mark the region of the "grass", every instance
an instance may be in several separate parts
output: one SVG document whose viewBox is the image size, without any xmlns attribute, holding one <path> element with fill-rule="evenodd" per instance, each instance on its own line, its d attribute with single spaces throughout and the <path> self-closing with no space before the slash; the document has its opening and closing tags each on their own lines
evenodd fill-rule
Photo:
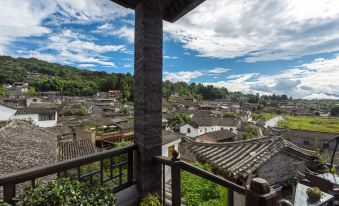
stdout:
<svg viewBox="0 0 339 206">
<path fill-rule="evenodd" d="M 291 129 L 304 130 L 313 131 L 328 132 L 335 133 L 339 133 L 339 118 L 331 118 L 317 117 L 299 116 L 283 115 L 284 119 L 284 121 L 279 123 L 278 126 L 281 127 L 287 127 Z"/>
<path fill-rule="evenodd" d="M 285 114 L 280 114 L 265 112 L 261 112 L 263 113 L 253 113 L 252 115 L 255 120 L 258 120 L 262 119 L 266 121 L 280 115 L 281 116 L 283 116 L 284 120 L 283 122 L 278 123 L 278 127 L 286 127 L 290 129 L 304 130 L 309 131 L 329 132 L 332 133 L 339 133 L 339 118 L 334 118 L 311 116 L 296 116 Z"/>
</svg>

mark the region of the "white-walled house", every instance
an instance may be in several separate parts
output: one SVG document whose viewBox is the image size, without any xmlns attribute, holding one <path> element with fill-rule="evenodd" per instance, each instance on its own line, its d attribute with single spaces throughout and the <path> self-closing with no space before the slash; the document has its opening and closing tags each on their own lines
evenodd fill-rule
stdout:
<svg viewBox="0 0 339 206">
<path fill-rule="evenodd" d="M 28 120 L 32 120 L 34 124 L 35 124 L 40 127 L 53 127 L 57 126 L 58 116 L 57 111 L 53 109 L 47 108 L 17 108 L 12 106 L 1 104 L 0 105 L 0 121 L 5 121 L 17 119 Z"/>
<path fill-rule="evenodd" d="M 181 126 L 180 129 L 180 133 L 185 135 L 189 137 L 195 137 L 203 135 L 203 134 L 218 131 L 224 129 L 228 130 L 236 134 L 238 133 L 237 129 L 239 128 L 241 123 L 240 122 L 237 118 L 220 118 L 212 116 L 199 116 L 195 117 L 195 115 L 192 119 L 192 122 L 189 123 Z"/>
<path fill-rule="evenodd" d="M 169 131 L 163 131 L 162 134 L 162 156 L 168 157 L 172 157 L 172 153 L 174 150 L 178 151 L 179 149 L 179 143 L 180 145 L 182 135 L 180 134 Z M 165 178 L 166 182 L 170 180 L 171 178 L 171 168 L 167 166 L 165 166 Z"/>
</svg>

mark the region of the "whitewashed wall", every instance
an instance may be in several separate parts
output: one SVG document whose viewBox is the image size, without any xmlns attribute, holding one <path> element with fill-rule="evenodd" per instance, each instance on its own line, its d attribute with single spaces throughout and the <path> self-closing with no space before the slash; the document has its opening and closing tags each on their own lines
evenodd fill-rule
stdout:
<svg viewBox="0 0 339 206">
<path fill-rule="evenodd" d="M 179 144 L 181 141 L 181 139 L 179 139 L 177 140 L 164 145 L 162 145 L 162 156 L 168 157 L 168 148 L 174 145 L 174 149 L 177 151 L 179 151 Z M 170 180 L 171 178 L 171 167 L 167 166 L 165 166 L 165 180 L 166 182 Z"/>
<path fill-rule="evenodd" d="M 0 120 L 2 121 L 6 121 L 12 119 L 14 119 L 14 114 L 15 114 L 17 110 L 6 107 L 2 105 L 0 105 Z"/>
</svg>

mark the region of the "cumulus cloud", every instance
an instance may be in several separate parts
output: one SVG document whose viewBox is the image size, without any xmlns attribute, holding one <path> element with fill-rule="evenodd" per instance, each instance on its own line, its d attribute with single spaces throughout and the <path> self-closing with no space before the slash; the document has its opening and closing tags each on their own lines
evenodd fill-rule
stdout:
<svg viewBox="0 0 339 206">
<path fill-rule="evenodd" d="M 197 71 L 180 71 L 178 72 L 164 72 L 164 80 L 168 80 L 172 82 L 184 82 L 188 83 L 189 82 L 193 79 L 197 78 L 203 75 L 201 72 Z"/>
<path fill-rule="evenodd" d="M 116 66 L 113 62 L 109 61 L 109 58 L 103 54 L 110 52 L 127 52 L 126 46 L 120 45 L 100 45 L 93 42 L 90 37 L 77 32 L 72 31 L 68 29 L 64 29 L 58 33 L 52 34 L 45 40 L 40 48 L 36 50 L 25 53 L 21 53 L 21 56 L 31 57 L 35 57 L 44 60 L 52 62 L 59 62 L 69 64 L 79 64 L 83 66 L 86 66 L 94 64 L 98 64 L 103 66 L 107 66 L 114 67 Z"/>
<path fill-rule="evenodd" d="M 274 60 L 291 59 L 310 54 L 339 51 L 339 5 L 337 1 L 327 0 L 266 0 L 262 1 L 258 0 L 241 0 L 237 1 L 227 0 L 208 0 L 175 24 L 165 23 L 165 29 L 170 37 L 183 43 L 185 48 L 196 51 L 202 56 L 218 58 L 225 58 L 244 57 L 244 61 L 250 62 Z"/>
<path fill-rule="evenodd" d="M 233 75 L 228 76 L 225 81 L 213 82 L 208 82 L 204 83 L 220 87 L 225 87 L 232 91 L 241 91 L 247 93 L 274 94 L 286 94 L 295 98 L 327 98 L 332 99 L 334 98 L 339 99 L 339 83 L 338 79 L 339 73 L 339 55 L 336 55 L 331 58 L 320 58 L 308 63 L 303 64 L 290 69 L 285 70 L 272 75 L 265 75 L 257 73 L 253 73 Z"/>
<path fill-rule="evenodd" d="M 213 76 L 228 72 L 231 69 L 225 68 L 215 68 L 211 69 L 202 69 L 194 71 L 187 71 L 171 72 L 167 72 L 169 71 L 164 72 L 164 80 L 168 80 L 172 82 L 185 82 L 187 83 L 194 79 L 195 79 L 204 75 Z"/>
<path fill-rule="evenodd" d="M 128 41 L 130 43 L 134 43 L 134 29 L 133 27 L 129 27 L 125 25 L 124 25 L 119 28 L 115 27 L 114 25 L 109 23 L 105 23 L 97 27 L 97 29 L 93 32 L 95 33 L 99 33 L 107 36 L 111 35 L 112 36 L 116 36 L 122 39 L 124 39 Z"/>
<path fill-rule="evenodd" d="M 108 0 L 98 0 L 94 1 L 80 0 L 1 0 L 0 5 L 0 54 L 7 54 L 12 43 L 23 38 L 36 37 L 47 35 L 53 31 L 47 26 L 52 25 L 59 26 L 64 24 L 71 23 L 85 24 L 109 20 L 114 20 L 114 19 L 126 16 L 132 12 L 115 4 Z"/>
</svg>

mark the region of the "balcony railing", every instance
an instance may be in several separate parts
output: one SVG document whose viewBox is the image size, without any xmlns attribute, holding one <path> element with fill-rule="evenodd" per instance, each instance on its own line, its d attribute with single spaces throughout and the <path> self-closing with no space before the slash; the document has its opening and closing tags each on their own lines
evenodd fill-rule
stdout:
<svg viewBox="0 0 339 206">
<path fill-rule="evenodd" d="M 134 145 L 130 145 L 118 149 L 114 149 L 76 158 L 68 160 L 26 170 L 2 176 L 0 176 L 0 188 L 3 187 L 3 201 L 9 203 L 13 203 L 13 198 L 15 198 L 17 185 L 22 183 L 29 182 L 34 187 L 38 178 L 43 178 L 52 175 L 56 175 L 59 177 L 71 177 L 75 179 L 88 182 L 91 187 L 94 183 L 95 176 L 99 176 L 98 183 L 102 185 L 103 184 L 110 181 L 113 183 L 113 192 L 118 192 L 135 184 L 133 172 L 133 166 L 134 152 L 138 146 Z M 89 166 L 96 162 L 100 163 L 94 169 L 90 169 L 90 171 L 82 172 L 82 167 Z"/>
<path fill-rule="evenodd" d="M 178 153 L 171 158 L 161 156 L 155 157 L 155 160 L 163 166 L 162 168 L 165 172 L 165 165 L 170 166 L 171 168 L 171 187 L 172 191 L 171 200 L 173 206 L 181 206 L 181 170 L 186 171 L 227 188 L 229 193 L 228 204 L 230 206 L 234 206 L 233 197 L 233 192 L 236 192 L 245 196 L 246 206 L 272 206 L 277 205 L 276 192 L 271 190 L 267 182 L 260 178 L 256 178 L 252 179 L 251 176 L 247 179 L 246 186 L 244 187 L 227 180 L 211 173 L 203 170 L 177 158 Z M 163 171 L 163 188 L 162 197 L 163 205 L 165 205 L 165 175 Z"/>
</svg>

